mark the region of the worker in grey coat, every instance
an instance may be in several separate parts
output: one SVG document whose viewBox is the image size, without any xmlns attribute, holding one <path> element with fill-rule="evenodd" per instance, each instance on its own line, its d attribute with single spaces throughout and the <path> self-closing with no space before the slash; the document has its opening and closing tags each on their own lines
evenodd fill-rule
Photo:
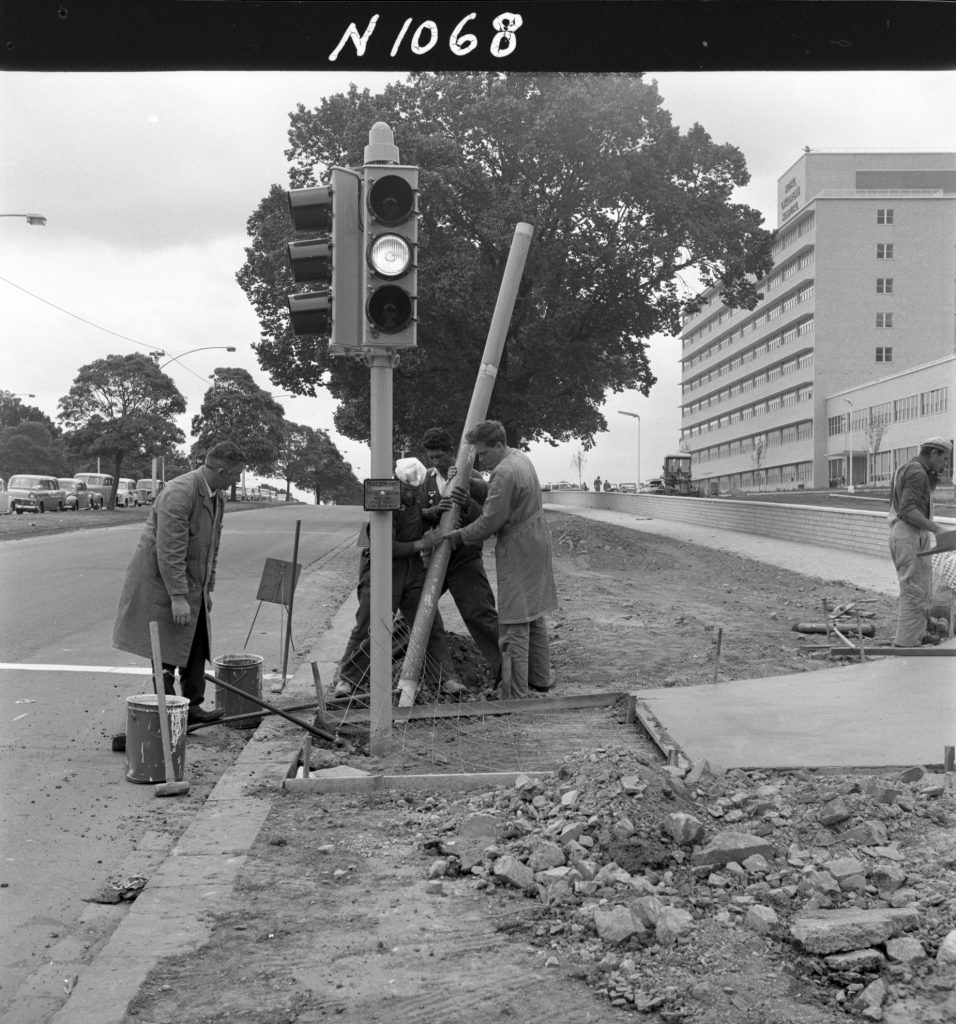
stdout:
<svg viewBox="0 0 956 1024">
<path fill-rule="evenodd" d="M 435 530 L 422 539 L 427 548 L 448 536 L 454 549 L 460 544 L 476 544 L 493 535 L 496 539 L 495 555 L 498 592 L 499 644 L 502 655 L 500 697 L 527 698 L 530 691 L 546 691 L 551 688 L 550 652 L 544 614 L 557 607 L 550 529 L 543 513 L 540 485 L 532 463 L 525 454 L 509 447 L 502 423 L 488 419 L 475 425 L 466 435 L 465 440 L 474 447 L 476 469 L 491 472 L 488 489 L 481 515 L 468 525 L 442 534 Z M 467 492 L 460 486 L 452 491 L 457 501 Z"/>
<path fill-rule="evenodd" d="M 169 481 L 154 501 L 127 571 L 114 628 L 113 647 L 151 659 L 149 622 L 157 621 L 166 692 L 172 695 L 175 670 L 178 666 L 182 695 L 189 700 L 188 722 L 192 724 L 216 720 L 224 712 L 203 710 L 206 662 L 210 659 L 210 614 L 224 509 L 223 492 L 239 480 L 246 460 L 240 449 L 231 442 L 221 442 L 208 451 L 203 467 Z"/>
</svg>

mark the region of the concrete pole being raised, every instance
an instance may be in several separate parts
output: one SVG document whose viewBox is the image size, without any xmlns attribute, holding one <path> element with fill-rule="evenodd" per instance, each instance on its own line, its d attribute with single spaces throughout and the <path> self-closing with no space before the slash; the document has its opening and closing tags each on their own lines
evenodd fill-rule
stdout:
<svg viewBox="0 0 956 1024">
<path fill-rule="evenodd" d="M 533 231 L 532 225 L 520 222 L 516 228 L 494 311 L 456 458 L 455 480 L 468 484 L 474 463 L 474 448 L 463 440 L 470 429 L 486 417 Z M 422 592 L 403 663 L 400 681 L 401 694 L 398 706 L 405 707 L 414 704 L 427 646 L 451 552 L 450 542 L 446 540 L 438 544 L 432 551 Z M 442 515 L 440 527 L 443 532 L 457 527 L 460 509 L 455 505 Z"/>
</svg>

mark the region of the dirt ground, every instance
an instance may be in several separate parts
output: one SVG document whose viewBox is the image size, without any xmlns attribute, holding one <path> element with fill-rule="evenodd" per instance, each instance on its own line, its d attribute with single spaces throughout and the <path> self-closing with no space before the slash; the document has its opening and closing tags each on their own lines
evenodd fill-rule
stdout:
<svg viewBox="0 0 956 1024">
<path fill-rule="evenodd" d="M 540 721 L 490 739 L 500 766 L 522 768 L 555 767 L 551 777 L 482 793 L 412 792 L 362 796 L 280 792 L 240 875 L 232 909 L 218 917 L 212 938 L 200 951 L 161 962 L 128 1010 L 127 1021 L 188 1024 L 287 1024 L 326 1021 L 485 1024 L 489 1022 L 692 1021 L 701 1024 L 814 1024 L 854 1018 L 901 1024 L 939 1024 L 956 1019 L 956 968 L 935 962 L 939 947 L 956 926 L 956 794 L 933 772 L 907 779 L 870 773 L 708 771 L 697 765 L 689 777 L 665 764 L 653 744 L 625 722 L 624 700 L 573 716 L 574 727 Z M 822 640 L 791 631 L 794 621 L 822 621 L 822 602 L 864 602 L 879 641 L 891 638 L 896 602 L 845 582 L 815 579 L 718 551 L 550 512 L 560 610 L 550 618 L 557 695 L 614 693 L 719 680 L 812 671 L 829 663 L 807 647 Z M 811 911 L 915 906 L 920 924 L 906 936 L 919 946 L 871 940 L 872 956 L 836 961 L 801 946 L 790 929 L 795 920 Z M 693 861 L 703 846 L 727 829 L 758 837 L 769 846 L 764 861 L 702 865 Z M 462 720 L 456 733 L 433 738 L 428 746 L 438 770 L 455 771 L 454 751 L 477 726 Z M 373 759 L 315 747 L 311 768 L 342 764 L 373 771 L 386 767 Z M 619 936 L 605 926 L 610 912 L 627 916 L 633 928 Z M 700 824 L 702 835 L 683 834 L 689 816 Z"/>
</svg>

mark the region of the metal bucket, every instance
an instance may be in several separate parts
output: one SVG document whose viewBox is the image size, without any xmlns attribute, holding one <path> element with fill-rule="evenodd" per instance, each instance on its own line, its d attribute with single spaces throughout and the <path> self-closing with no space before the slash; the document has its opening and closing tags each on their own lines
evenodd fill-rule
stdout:
<svg viewBox="0 0 956 1024">
<path fill-rule="evenodd" d="M 262 667 L 264 659 L 260 656 L 244 654 L 240 655 L 225 655 L 214 659 L 215 674 L 217 678 L 258 698 L 262 698 Z M 215 707 L 224 711 L 226 717 L 249 714 L 263 711 L 260 706 L 224 688 L 216 688 Z M 225 722 L 227 726 L 236 729 L 258 728 L 264 715 L 259 714 L 236 722 Z"/>
<path fill-rule="evenodd" d="M 167 780 L 157 697 L 154 693 L 132 696 L 127 698 L 126 732 L 126 779 L 136 783 L 158 783 L 170 781 L 183 781 L 185 772 L 187 725 L 189 702 L 186 698 L 169 695 L 165 699 L 169 721 L 174 780 Z"/>
</svg>

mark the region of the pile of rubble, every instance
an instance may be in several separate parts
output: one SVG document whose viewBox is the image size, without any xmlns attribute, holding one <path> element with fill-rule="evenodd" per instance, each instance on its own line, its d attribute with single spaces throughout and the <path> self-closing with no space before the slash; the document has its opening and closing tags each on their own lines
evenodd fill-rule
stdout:
<svg viewBox="0 0 956 1024">
<path fill-rule="evenodd" d="M 549 965 L 565 967 L 606 995 L 612 1004 L 669 1020 L 691 1019 L 713 995 L 705 979 L 705 949 L 737 941 L 761 942 L 766 971 L 778 970 L 809 987 L 819 1008 L 885 1021 L 956 1020 L 956 794 L 951 777 L 915 767 L 904 772 L 839 774 L 816 771 L 768 772 L 656 766 L 632 752 L 605 749 L 569 761 L 551 778 L 520 776 L 513 789 L 499 789 L 462 803 L 446 804 L 433 796 L 426 801 L 423 834 L 432 891 L 440 891 L 446 876 L 468 876 L 475 887 L 512 908 L 503 920 L 540 949 Z"/>
</svg>

